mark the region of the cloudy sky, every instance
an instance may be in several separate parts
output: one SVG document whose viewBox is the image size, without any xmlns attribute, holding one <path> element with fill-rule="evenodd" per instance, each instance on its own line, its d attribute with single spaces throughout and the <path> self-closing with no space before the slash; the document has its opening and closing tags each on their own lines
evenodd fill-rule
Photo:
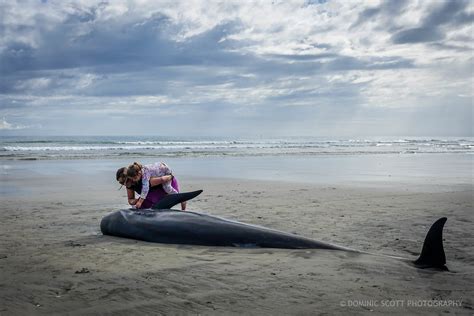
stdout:
<svg viewBox="0 0 474 316">
<path fill-rule="evenodd" d="M 312 135 L 319 136 L 473 136 L 473 97 L 474 1 L 451 0 L 419 1 L 414 0 L 374 1 L 321 0 L 281 1 L 210 1 L 206 0 L 160 1 L 135 0 L 121 1 L 20 1 L 0 0 L 0 134 L 113 135 L 159 135 L 258 136 Z"/>
</svg>

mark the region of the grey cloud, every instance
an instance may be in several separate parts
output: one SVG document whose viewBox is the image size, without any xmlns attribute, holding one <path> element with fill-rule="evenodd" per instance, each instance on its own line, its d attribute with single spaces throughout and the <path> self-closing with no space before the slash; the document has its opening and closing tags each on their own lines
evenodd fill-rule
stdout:
<svg viewBox="0 0 474 316">
<path fill-rule="evenodd" d="M 105 24 L 88 23 L 89 19 L 93 19 L 93 15 L 84 20 L 76 15 L 72 15 L 63 23 L 57 26 L 52 30 L 41 32 L 40 44 L 37 49 L 30 46 L 13 42 L 0 56 L 0 61 L 4 66 L 2 72 L 7 74 L 23 70 L 36 70 L 59 69 L 82 67 L 91 67 L 110 64 L 129 64 L 147 62 L 153 62 L 153 64 L 167 64 L 186 63 L 177 52 L 174 42 L 167 38 L 167 34 L 172 27 L 166 17 L 161 15 L 154 16 L 140 25 L 115 23 Z M 91 28 L 87 34 L 78 36 L 74 35 L 79 27 Z M 40 29 L 43 25 L 38 22 Z"/>
<path fill-rule="evenodd" d="M 352 25 L 351 24 L 351 28 L 356 27 L 360 25 L 365 23 L 375 16 L 379 14 L 381 11 L 382 10 L 378 7 L 374 8 L 369 8 L 364 10 L 360 13 L 356 22 Z"/>
<path fill-rule="evenodd" d="M 418 27 L 402 30 L 393 34 L 392 39 L 393 43 L 397 44 L 416 43 L 420 43 L 440 41 L 444 39 L 447 27 L 473 22 L 473 15 L 466 12 L 469 1 L 457 0 L 455 1 L 441 1 L 441 5 L 436 6 L 422 19 L 421 23 Z"/>
<path fill-rule="evenodd" d="M 382 2 L 378 7 L 374 7 L 368 8 L 359 13 L 358 19 L 352 24 L 350 28 L 354 28 L 359 26 L 365 23 L 372 21 L 377 18 L 382 18 L 384 27 L 393 27 L 393 23 L 392 20 L 395 19 L 398 14 L 403 11 L 408 1 L 406 0 L 387 0 Z"/>
<path fill-rule="evenodd" d="M 425 27 L 421 27 L 417 28 L 414 28 L 401 31 L 397 33 L 392 36 L 392 41 L 397 44 L 414 43 L 431 42 L 438 41 L 444 38 L 444 34 L 439 31 L 439 30 L 435 28 Z"/>
<path fill-rule="evenodd" d="M 197 85 L 217 85 L 230 82 L 235 88 L 250 87 L 257 82 L 273 83 L 276 78 L 290 76 L 308 76 L 321 75 L 335 71 L 409 68 L 413 67 L 413 61 L 402 58 L 395 58 L 367 57 L 363 59 L 334 54 L 326 55 L 330 59 L 323 62 L 318 59 L 302 58 L 290 55 L 263 57 L 253 56 L 234 56 L 221 52 L 220 60 L 210 60 L 211 65 L 205 63 L 193 65 L 163 66 L 151 66 L 146 69 L 134 69 L 130 67 L 106 74 L 103 67 L 94 67 L 94 71 L 102 75 L 97 76 L 91 85 L 83 88 L 75 87 L 74 83 L 80 79 L 80 71 L 73 73 L 61 71 L 36 71 L 32 77 L 30 72 L 24 72 L 11 77 L 9 88 L 11 92 L 24 93 L 15 86 L 25 80 L 37 78 L 51 78 L 51 83 L 45 92 L 30 90 L 30 92 L 44 94 L 58 92 L 95 96 L 151 95 L 171 93 L 176 90 L 183 89 Z M 239 75 L 243 73 L 253 73 L 255 77 L 250 78 Z M 180 87 L 175 87 L 173 79 L 180 79 Z M 226 58 L 232 60 L 232 62 L 226 62 Z M 4 93 L 6 88 L 2 86 Z M 297 61 L 292 63 L 288 61 Z"/>
<path fill-rule="evenodd" d="M 8 47 L 4 49 L 0 56 L 0 62 L 2 75 L 15 72 L 19 70 L 32 69 L 35 67 L 35 49 L 30 45 L 24 43 L 18 42 L 12 42 Z"/>
<path fill-rule="evenodd" d="M 316 48 L 327 50 L 331 49 L 332 47 L 332 45 L 325 43 L 314 43 L 310 45 Z"/>
<path fill-rule="evenodd" d="M 436 7 L 423 19 L 422 26 L 425 27 L 437 27 L 444 24 L 451 23 L 455 24 L 473 22 L 468 19 L 469 15 L 464 12 L 468 5 L 469 1 L 457 0 L 452 1 L 441 1 L 442 4 L 440 6 Z M 471 17 L 472 20 L 472 14 Z"/>
<path fill-rule="evenodd" d="M 332 70 L 364 70 L 391 69 L 410 68 L 414 67 L 413 61 L 405 58 L 399 57 L 376 57 L 370 56 L 362 59 L 356 58 L 349 56 L 341 56 L 335 59 L 326 65 L 326 68 Z"/>
<path fill-rule="evenodd" d="M 263 76 L 274 77 L 280 75 L 284 76 L 298 74 L 296 75 L 306 76 L 330 73 L 336 71 L 363 70 L 391 69 L 410 68 L 414 68 L 414 61 L 401 57 L 387 57 L 367 56 L 362 58 L 358 58 L 350 56 L 341 55 L 333 53 L 326 56 L 328 60 L 324 60 L 316 56 L 306 58 L 302 58 L 297 55 L 276 55 L 278 58 L 273 58 L 275 55 L 270 55 L 270 59 L 265 59 L 266 55 L 259 59 L 255 59 L 252 61 L 254 64 L 249 63 L 245 69 L 252 70 Z M 287 62 L 292 60 L 292 63 Z"/>
<path fill-rule="evenodd" d="M 466 53 L 472 52 L 472 48 L 468 46 L 453 45 L 440 43 L 432 43 L 431 46 L 437 49 L 450 50 L 460 52 L 468 52 Z"/>
<path fill-rule="evenodd" d="M 325 88 L 301 89 L 296 90 L 286 93 L 272 96 L 266 99 L 272 103 L 287 104 L 291 105 L 291 104 L 296 102 L 300 103 L 303 102 L 308 105 L 323 105 L 334 104 L 334 100 L 337 99 L 339 104 L 345 104 L 346 110 L 350 107 L 347 105 L 358 106 L 360 97 L 359 92 L 360 84 L 356 85 L 348 83 L 341 83 L 333 84 L 325 82 Z"/>
<path fill-rule="evenodd" d="M 89 9 L 77 10 L 67 16 L 64 21 L 51 30 L 44 27 L 48 22 L 44 16 L 39 15 L 35 16 L 36 23 L 41 31 L 40 44 L 38 48 L 19 43 L 10 43 L 9 48 L 1 53 L 2 75 L 9 79 L 0 82 L 0 93 L 23 93 L 21 87 L 25 87 L 25 80 L 44 77 L 52 79 L 45 91 L 30 89 L 29 93 L 47 94 L 52 92 L 93 96 L 152 95 L 170 92 L 169 78 L 179 78 L 183 86 L 196 84 L 205 85 L 231 83 L 238 87 L 247 87 L 251 80 L 239 76 L 239 70 L 249 73 L 255 73 L 259 80 L 272 80 L 275 76 L 300 75 L 311 75 L 334 71 L 364 69 L 380 69 L 412 67 L 412 62 L 403 58 L 383 59 L 372 57 L 362 59 L 339 55 L 331 45 L 323 43 L 315 43 L 314 46 L 326 49 L 327 53 L 317 54 L 277 54 L 260 56 L 237 53 L 239 46 L 249 44 L 226 39 L 229 35 L 240 32 L 243 27 L 238 19 L 217 25 L 208 31 L 179 42 L 173 40 L 173 36 L 180 32 L 180 26 L 175 24 L 165 15 L 157 13 L 145 20 L 124 19 L 98 23 L 97 15 L 107 4 L 102 3 Z M 87 88 L 74 87 L 74 82 L 79 79 L 81 74 L 91 73 L 99 77 Z M 207 67 L 205 72 L 199 71 L 199 67 Z M 226 68 L 226 75 L 219 74 Z"/>
<path fill-rule="evenodd" d="M 303 133 L 311 131 L 316 122 L 330 125 L 348 121 L 360 111 L 368 117 L 372 114 L 382 121 L 394 113 L 382 105 L 379 110 L 362 111 L 377 101 L 364 100 L 377 85 L 367 79 L 388 75 L 403 79 L 406 73 L 395 70 L 415 68 L 415 61 L 388 49 L 386 56 L 368 55 L 371 47 L 370 37 L 377 39 L 380 30 L 394 33 L 393 40 L 402 43 L 429 42 L 425 48 L 443 47 L 468 53 L 469 47 L 449 45 L 440 41 L 446 29 L 473 18 L 460 4 L 447 9 L 455 20 L 432 13 L 442 6 L 433 7 L 415 29 L 398 29 L 396 12 L 400 13 L 407 8 L 406 2 L 383 1 L 379 7 L 367 9 L 359 15 L 360 23 L 375 21 L 372 33 L 366 33 L 368 40 L 359 51 L 360 38 L 354 38 L 354 56 L 342 52 L 352 51 L 345 44 L 350 35 L 341 35 L 340 29 L 348 29 L 346 24 L 327 26 L 337 30 L 332 44 L 321 42 L 326 37 L 292 38 L 292 43 L 309 45 L 322 50 L 320 54 L 306 54 L 304 49 L 293 48 L 294 54 L 252 54 L 252 46 L 258 51 L 264 50 L 258 36 L 250 40 L 232 40 L 230 35 L 250 32 L 250 28 L 238 19 L 224 22 L 198 35 L 177 41 L 176 36 L 189 27 L 158 13 L 146 18 L 126 15 L 119 19 L 100 20 L 101 12 L 105 7 L 105 3 L 84 9 L 78 9 L 53 28 L 47 16 L 38 14 L 33 18 L 36 26 L 0 24 L 0 32 L 9 32 L 11 40 L 0 53 L 0 109 L 3 116 L 18 118 L 18 122 L 27 125 L 38 122 L 54 125 L 56 131 L 68 130 L 81 132 L 85 121 L 89 125 L 97 124 L 95 131 L 111 131 L 99 123 L 115 117 L 122 127 L 125 122 L 138 125 L 148 120 L 150 126 L 165 115 L 174 119 L 165 128 L 173 134 L 175 124 L 185 127 L 182 132 L 187 133 L 202 129 L 207 121 L 218 135 L 231 126 L 237 133 L 243 130 L 253 131 L 256 125 L 272 132 L 293 118 L 293 124 Z M 448 74 L 445 78 L 470 78 L 467 65 L 472 65 L 472 60 L 459 59 L 449 54 L 440 54 L 442 71 Z M 459 95 L 469 101 L 469 93 L 462 84 L 447 92 L 441 91 L 446 97 L 443 102 L 448 104 Z M 413 109 L 427 98 L 414 91 L 416 87 L 405 87 L 413 96 Z M 38 45 L 31 45 L 16 39 L 32 33 Z M 352 82 L 350 71 L 362 72 L 369 69 L 370 74 Z M 317 34 L 322 31 L 319 23 L 304 22 Z M 274 30 L 266 30 L 268 36 L 280 36 Z M 338 75 L 342 81 L 327 79 L 333 74 Z M 425 75 L 432 70 L 427 65 L 420 77 Z M 410 56 L 417 56 L 417 47 L 412 48 Z M 377 72 L 392 68 L 395 72 Z M 406 106 L 401 99 L 396 105 Z M 460 37 L 456 41 L 461 43 L 465 40 Z M 438 98 L 426 102 L 438 102 Z M 316 43 L 309 43 L 310 38 Z"/>
<path fill-rule="evenodd" d="M 79 12 L 69 16 L 66 21 L 50 31 L 42 32 L 41 42 L 38 48 L 22 43 L 9 42 L 9 47 L 0 54 L 1 72 L 4 79 L 0 83 L 0 93 L 22 93 L 17 87 L 22 86 L 22 81 L 40 77 L 49 71 L 48 77 L 54 82 L 64 82 L 58 75 L 59 71 L 77 73 L 79 68 L 83 73 L 110 74 L 112 79 L 114 74 L 129 73 L 140 76 L 128 84 L 118 79 L 112 80 L 103 77 L 101 83 L 108 83 L 113 85 L 98 85 L 105 94 L 135 94 L 129 89 L 135 86 L 137 94 L 152 90 L 145 88 L 158 80 L 164 82 L 173 76 L 165 76 L 170 73 L 169 66 L 195 66 L 204 65 L 234 67 L 249 63 L 246 59 L 253 59 L 253 56 L 245 56 L 226 50 L 236 43 L 229 41 L 219 41 L 239 29 L 239 21 L 218 25 L 209 31 L 191 38 L 183 42 L 176 42 L 169 37 L 179 31 L 178 27 L 172 24 L 166 16 L 157 13 L 146 21 L 121 23 L 113 22 L 106 24 L 89 24 L 95 18 L 95 14 Z M 86 26 L 89 30 L 86 34 L 74 37 L 75 29 Z M 139 86 L 140 79 L 152 79 L 149 83 L 145 82 L 144 89 Z M 193 75 L 173 73 L 185 78 Z M 90 89 L 89 93 L 97 93 L 99 89 Z M 59 89 L 59 85 L 51 85 L 51 89 Z M 207 76 L 212 75 L 211 70 Z"/>
<path fill-rule="evenodd" d="M 318 59 L 332 58 L 337 57 L 337 54 L 333 53 L 322 53 L 320 54 L 270 54 L 264 55 L 272 58 L 283 59 L 290 60 L 303 61 L 320 60 Z"/>
<path fill-rule="evenodd" d="M 351 29 L 371 21 L 379 20 L 378 27 L 384 29 L 392 34 L 392 42 L 396 44 L 423 43 L 439 41 L 445 39 L 445 27 L 449 25 L 453 26 L 465 24 L 473 22 L 473 14 L 466 11 L 469 3 L 467 0 L 459 0 L 435 2 L 435 5 L 430 7 L 430 11 L 425 15 L 418 26 L 411 28 L 401 28 L 396 22 L 398 15 L 406 10 L 407 1 L 383 1 L 379 6 L 365 9 L 360 13 L 356 22 L 352 24 Z"/>
<path fill-rule="evenodd" d="M 307 0 L 305 4 L 305 5 L 309 6 L 314 5 L 323 4 L 329 1 L 327 0 Z"/>
</svg>

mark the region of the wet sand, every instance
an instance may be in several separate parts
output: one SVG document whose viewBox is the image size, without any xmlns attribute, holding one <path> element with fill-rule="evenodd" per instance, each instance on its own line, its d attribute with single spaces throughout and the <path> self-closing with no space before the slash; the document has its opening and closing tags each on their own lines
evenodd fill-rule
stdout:
<svg viewBox="0 0 474 316">
<path fill-rule="evenodd" d="M 208 179 L 180 176 L 182 191 L 204 189 L 204 193 L 188 204 L 188 208 L 249 223 L 261 225 L 369 252 L 416 259 L 429 226 L 441 216 L 449 217 L 444 231 L 445 249 L 450 273 L 416 269 L 403 261 L 378 255 L 357 255 L 338 251 L 316 250 L 249 249 L 164 245 L 104 236 L 100 233 L 99 222 L 107 212 L 126 207 L 125 190 L 117 191 L 118 186 L 108 174 L 101 173 L 94 179 L 78 174 L 44 175 L 21 179 L 5 172 L 2 177 L 2 203 L 0 227 L 0 315 L 61 315 L 200 314 L 204 315 L 241 314 L 257 315 L 318 314 L 365 314 L 371 312 L 393 314 L 472 314 L 474 293 L 473 198 L 472 186 L 460 185 L 431 191 L 425 187 L 367 187 L 216 178 Z"/>
</svg>

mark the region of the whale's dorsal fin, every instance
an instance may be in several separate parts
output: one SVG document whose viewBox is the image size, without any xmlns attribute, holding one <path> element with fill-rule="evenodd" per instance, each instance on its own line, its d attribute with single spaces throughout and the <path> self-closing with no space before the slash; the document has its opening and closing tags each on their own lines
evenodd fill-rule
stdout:
<svg viewBox="0 0 474 316">
<path fill-rule="evenodd" d="M 446 259 L 444 250 L 443 245 L 442 233 L 444 225 L 447 220 L 447 217 L 442 217 L 435 222 L 431 227 L 426 236 L 421 253 L 418 259 L 414 262 L 417 267 L 424 268 L 437 268 L 447 270 L 446 263 Z"/>
<path fill-rule="evenodd" d="M 166 196 L 154 205 L 153 204 L 152 209 L 169 209 L 178 204 L 179 203 L 192 199 L 197 196 L 203 192 L 203 190 L 197 190 L 197 191 L 181 193 L 171 194 Z"/>
</svg>

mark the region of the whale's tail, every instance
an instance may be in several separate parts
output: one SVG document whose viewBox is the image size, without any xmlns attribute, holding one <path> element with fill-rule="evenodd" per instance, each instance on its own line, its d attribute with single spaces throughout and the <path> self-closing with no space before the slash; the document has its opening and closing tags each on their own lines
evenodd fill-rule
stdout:
<svg viewBox="0 0 474 316">
<path fill-rule="evenodd" d="M 197 196 L 203 192 L 203 190 L 197 190 L 197 191 L 182 193 L 171 194 L 166 196 L 154 205 L 153 204 L 152 209 L 169 209 L 179 203 L 190 200 Z"/>
<path fill-rule="evenodd" d="M 436 268 L 444 270 L 447 270 L 446 263 L 446 259 L 444 251 L 443 244 L 442 233 L 444 225 L 447 220 L 447 217 L 442 217 L 435 222 L 431 227 L 426 236 L 421 253 L 418 259 L 414 261 L 415 265 L 420 268 Z"/>
</svg>

